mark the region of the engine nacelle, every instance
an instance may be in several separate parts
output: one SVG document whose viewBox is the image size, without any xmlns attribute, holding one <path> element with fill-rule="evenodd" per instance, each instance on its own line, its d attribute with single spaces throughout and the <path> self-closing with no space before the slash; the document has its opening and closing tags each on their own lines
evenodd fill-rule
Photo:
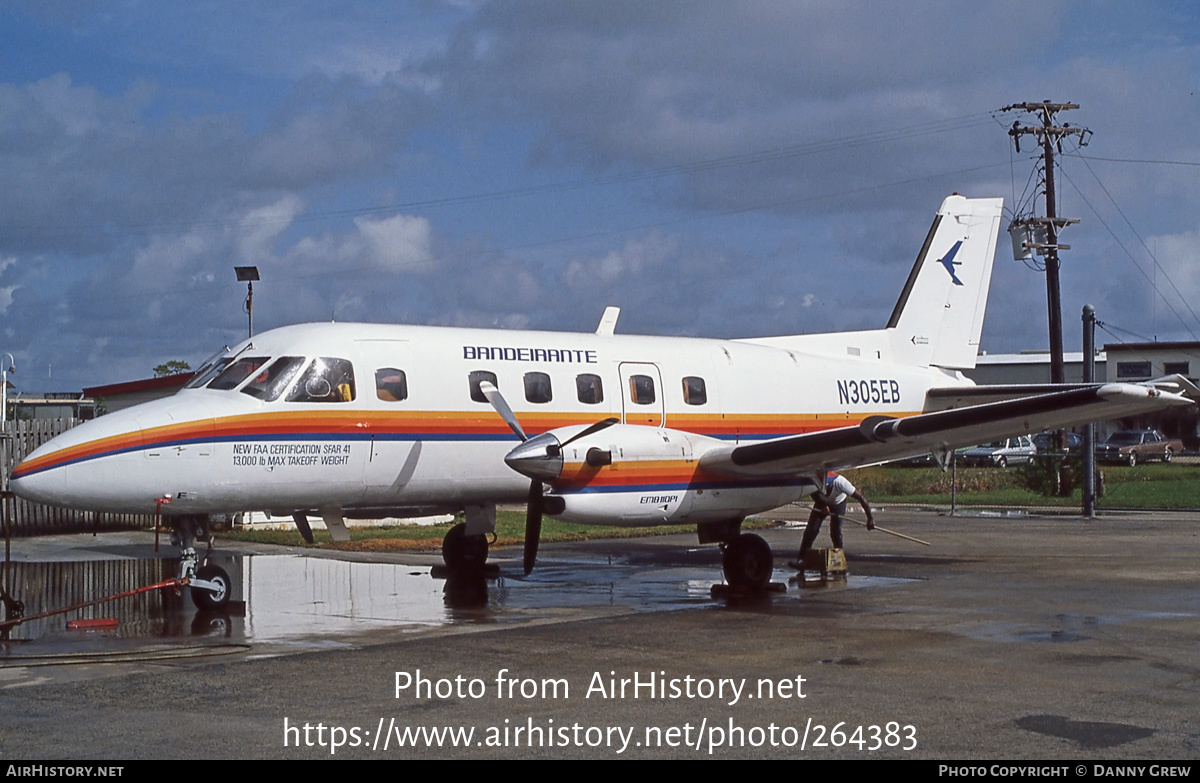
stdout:
<svg viewBox="0 0 1200 783">
<path fill-rule="evenodd" d="M 766 479 L 717 474 L 700 467 L 700 459 L 710 450 L 724 445 L 719 439 L 676 430 L 639 425 L 617 424 L 579 438 L 584 426 L 565 427 L 535 436 L 511 451 L 505 461 L 517 471 L 549 484 L 551 490 L 546 499 L 545 513 L 571 522 L 636 526 L 717 521 L 767 510 L 796 500 L 803 494 L 804 480 L 788 478 Z"/>
</svg>

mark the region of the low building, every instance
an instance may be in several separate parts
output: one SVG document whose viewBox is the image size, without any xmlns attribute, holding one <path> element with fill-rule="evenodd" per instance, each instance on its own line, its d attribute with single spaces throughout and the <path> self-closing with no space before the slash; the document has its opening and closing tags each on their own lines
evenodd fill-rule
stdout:
<svg viewBox="0 0 1200 783">
<path fill-rule="evenodd" d="M 1195 384 L 1200 374 L 1200 341 L 1167 342 L 1109 343 L 1095 357 L 1095 378 L 1097 382 L 1141 382 L 1176 374 L 1184 376 Z M 1050 383 L 1050 356 L 1048 351 L 1026 351 L 1013 354 L 979 354 L 976 369 L 963 372 L 980 385 Z M 1168 436 L 1182 441 L 1187 451 L 1200 450 L 1200 408 L 1178 408 L 1154 414 L 1100 423 L 1097 429 L 1097 437 L 1102 439 L 1114 430 L 1150 428 L 1162 430 Z M 1064 376 L 1067 383 L 1082 381 L 1083 356 L 1081 352 L 1064 353 Z"/>
<path fill-rule="evenodd" d="M 97 413 L 112 412 L 153 400 L 171 396 L 181 389 L 195 374 L 191 372 L 185 372 L 170 375 L 106 385 L 84 388 L 83 394 L 96 400 Z"/>
<path fill-rule="evenodd" d="M 1184 341 L 1180 342 L 1153 342 L 1109 344 L 1104 347 L 1110 359 L 1105 377 L 1109 381 L 1139 382 L 1176 374 L 1189 378 L 1195 384 L 1200 373 L 1200 342 Z"/>
<path fill-rule="evenodd" d="M 964 371 L 964 375 L 981 385 L 1012 384 L 1042 384 L 1051 382 L 1050 367 L 1050 355 L 1048 350 L 1031 350 L 1018 353 L 995 354 L 981 353 L 977 358 L 976 368 Z M 1064 376 L 1066 382 L 1081 382 L 1083 378 L 1083 352 L 1066 352 L 1064 356 Z M 1098 382 L 1106 378 L 1106 354 L 1100 351 L 1094 359 L 1094 377 Z"/>
<path fill-rule="evenodd" d="M 10 393 L 7 397 L 8 412 L 6 417 L 15 420 L 33 420 L 70 419 L 87 420 L 95 417 L 94 399 L 85 393 L 69 392 L 27 393 L 23 392 L 15 394 Z"/>
</svg>

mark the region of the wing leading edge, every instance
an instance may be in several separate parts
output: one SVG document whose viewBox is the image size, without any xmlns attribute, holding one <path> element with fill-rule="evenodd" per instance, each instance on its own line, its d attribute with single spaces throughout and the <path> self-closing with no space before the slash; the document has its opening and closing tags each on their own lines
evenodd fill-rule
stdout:
<svg viewBox="0 0 1200 783">
<path fill-rule="evenodd" d="M 760 476 L 805 475 L 815 470 L 852 468 L 931 453 L 938 453 L 1003 437 L 1148 412 L 1172 406 L 1196 404 L 1184 394 L 1159 388 L 1169 383 L 1155 382 L 1148 384 L 1107 384 L 1058 387 L 1056 391 L 948 408 L 949 398 L 942 401 L 944 409 L 903 418 L 870 416 L 858 425 L 713 450 L 700 459 L 703 468 L 727 474 Z M 956 389 L 956 401 L 1011 396 L 1019 387 L 997 388 Z"/>
</svg>

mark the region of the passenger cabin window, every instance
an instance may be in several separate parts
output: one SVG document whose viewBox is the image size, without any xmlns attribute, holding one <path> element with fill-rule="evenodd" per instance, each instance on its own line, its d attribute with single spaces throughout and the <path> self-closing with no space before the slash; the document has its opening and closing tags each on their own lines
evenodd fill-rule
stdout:
<svg viewBox="0 0 1200 783">
<path fill-rule="evenodd" d="M 552 389 L 549 375 L 541 372 L 529 372 L 524 375 L 525 398 L 530 403 L 549 403 L 552 399 Z"/>
<path fill-rule="evenodd" d="M 240 388 L 241 392 L 266 401 L 272 401 L 278 398 L 287 387 L 304 364 L 305 359 L 301 357 L 280 357 L 272 362 Z"/>
<path fill-rule="evenodd" d="M 629 377 L 630 397 L 631 401 L 637 404 L 646 405 L 654 403 L 656 398 L 654 381 L 652 377 L 645 375 L 633 375 Z"/>
<path fill-rule="evenodd" d="M 587 404 L 598 404 L 604 400 L 602 379 L 597 375 L 591 374 L 581 374 L 576 376 L 577 394 L 579 402 Z"/>
<path fill-rule="evenodd" d="M 486 381 L 490 383 L 498 388 L 497 378 L 494 373 L 487 371 L 472 371 L 469 375 L 470 393 L 472 401 L 486 403 L 487 399 L 480 387 L 480 383 Z"/>
<path fill-rule="evenodd" d="M 287 402 L 322 403 L 339 403 L 353 401 L 356 395 L 352 364 L 347 360 L 338 358 L 323 357 L 312 360 L 286 398 Z"/>
<path fill-rule="evenodd" d="M 382 368 L 375 372 L 376 390 L 378 399 L 389 402 L 401 401 L 407 399 L 408 395 L 406 376 L 405 371 L 395 368 Z"/>
<path fill-rule="evenodd" d="M 691 405 L 704 405 L 707 401 L 706 386 L 703 378 L 691 376 L 682 378 L 684 403 Z"/>
<path fill-rule="evenodd" d="M 248 357 L 239 360 L 225 369 L 209 384 L 208 388 L 216 390 L 231 390 L 237 387 L 269 361 L 269 357 Z"/>
</svg>

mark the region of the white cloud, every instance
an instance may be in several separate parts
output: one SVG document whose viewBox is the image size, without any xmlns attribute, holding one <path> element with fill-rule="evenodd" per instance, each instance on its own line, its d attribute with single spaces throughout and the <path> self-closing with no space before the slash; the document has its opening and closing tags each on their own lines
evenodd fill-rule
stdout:
<svg viewBox="0 0 1200 783">
<path fill-rule="evenodd" d="M 432 229 L 429 221 L 421 217 L 396 215 L 384 219 L 356 218 L 355 225 L 374 264 L 385 266 L 398 272 L 423 273 L 432 271 L 436 266 L 432 248 Z"/>
<path fill-rule="evenodd" d="M 576 289 L 586 289 L 594 285 L 635 284 L 638 276 L 646 270 L 664 263 L 678 253 L 679 244 L 677 239 L 658 232 L 653 232 L 646 236 L 628 240 L 621 248 L 600 256 L 572 260 L 568 263 L 564 276 L 567 284 Z"/>
<path fill-rule="evenodd" d="M 430 272 L 438 266 L 434 256 L 432 226 L 426 218 L 400 215 L 384 218 L 359 217 L 354 220 L 354 230 L 341 234 L 325 234 L 319 237 L 306 236 L 295 243 L 280 259 L 295 274 L 375 272 L 422 274 Z"/>
<path fill-rule="evenodd" d="M 268 260 L 273 256 L 272 249 L 278 238 L 304 209 L 304 201 L 296 195 L 288 194 L 273 204 L 260 208 L 250 210 L 238 225 L 238 237 L 236 242 L 238 256 L 244 265 L 255 265 Z"/>
</svg>

